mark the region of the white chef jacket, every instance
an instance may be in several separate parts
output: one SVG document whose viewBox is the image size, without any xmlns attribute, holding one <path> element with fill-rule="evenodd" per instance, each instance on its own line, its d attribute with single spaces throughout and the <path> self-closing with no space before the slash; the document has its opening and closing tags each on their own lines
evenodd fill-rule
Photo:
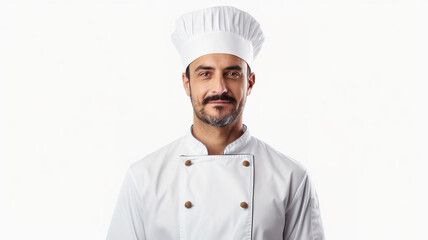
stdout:
<svg viewBox="0 0 428 240">
<path fill-rule="evenodd" d="M 296 161 L 272 148 L 267 144 L 251 135 L 245 124 L 243 124 L 244 134 L 224 148 L 224 155 L 209 155 L 206 146 L 192 135 L 192 125 L 186 135 L 152 153 L 130 166 L 122 186 L 106 240 L 323 240 L 324 236 L 316 192 L 310 181 L 306 169 Z"/>
</svg>

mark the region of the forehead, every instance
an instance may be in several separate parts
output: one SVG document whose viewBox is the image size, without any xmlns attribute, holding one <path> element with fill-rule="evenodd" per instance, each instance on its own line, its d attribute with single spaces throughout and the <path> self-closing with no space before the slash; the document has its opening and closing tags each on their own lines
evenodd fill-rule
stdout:
<svg viewBox="0 0 428 240">
<path fill-rule="evenodd" d="M 213 53 L 215 54 L 210 54 L 204 55 L 196 59 L 192 62 L 191 62 L 189 66 L 190 70 L 192 70 L 196 69 L 200 65 L 212 67 L 216 69 L 222 69 L 231 66 L 239 66 L 243 69 L 247 67 L 247 63 L 243 60 L 235 55 L 222 53 Z"/>
</svg>

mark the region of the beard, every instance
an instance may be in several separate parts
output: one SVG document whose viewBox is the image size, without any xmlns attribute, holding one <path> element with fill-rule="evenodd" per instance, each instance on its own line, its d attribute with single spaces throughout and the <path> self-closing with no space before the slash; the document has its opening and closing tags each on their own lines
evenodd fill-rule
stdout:
<svg viewBox="0 0 428 240">
<path fill-rule="evenodd" d="M 244 104 L 242 102 L 238 103 L 236 101 L 234 98 L 229 96 L 224 93 L 221 95 L 216 95 L 205 98 L 202 102 L 196 101 L 198 100 L 193 99 L 191 89 L 190 91 L 190 97 L 192 104 L 193 109 L 197 118 L 206 123 L 212 126 L 217 127 L 223 127 L 227 126 L 237 119 L 240 115 L 241 116 Z M 209 115 L 206 111 L 206 107 L 209 101 L 213 100 L 225 100 L 230 101 L 233 106 L 239 104 L 237 108 L 233 107 L 229 113 L 223 113 L 227 111 L 226 106 L 216 105 L 212 108 L 214 108 L 218 114 L 214 115 Z"/>
</svg>

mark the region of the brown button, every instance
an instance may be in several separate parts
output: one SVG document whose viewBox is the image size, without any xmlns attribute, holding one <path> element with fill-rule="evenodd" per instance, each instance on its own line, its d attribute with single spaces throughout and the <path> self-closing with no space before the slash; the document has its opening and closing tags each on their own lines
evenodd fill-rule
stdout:
<svg viewBox="0 0 428 240">
<path fill-rule="evenodd" d="M 242 162 L 243 166 L 249 167 L 248 166 L 250 165 L 249 161 L 246 160 Z"/>
<path fill-rule="evenodd" d="M 191 161 L 192 160 L 186 160 L 185 163 L 186 166 L 190 166 L 192 164 Z"/>
<path fill-rule="evenodd" d="M 248 206 L 249 205 L 245 202 L 241 202 L 240 206 L 243 208 L 247 208 Z"/>
<path fill-rule="evenodd" d="M 185 204 L 186 209 L 187 208 L 191 208 L 192 207 L 192 203 L 189 201 L 188 200 Z"/>
</svg>

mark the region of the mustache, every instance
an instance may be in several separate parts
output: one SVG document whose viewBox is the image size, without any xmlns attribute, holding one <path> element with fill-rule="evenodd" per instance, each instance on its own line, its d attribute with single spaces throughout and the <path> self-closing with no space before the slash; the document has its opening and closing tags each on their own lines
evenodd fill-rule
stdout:
<svg viewBox="0 0 428 240">
<path fill-rule="evenodd" d="M 232 97 L 227 95 L 228 94 L 224 93 L 220 95 L 215 95 L 205 98 L 203 102 L 204 105 L 211 101 L 219 100 L 230 101 L 231 103 L 235 103 L 236 102 L 235 98 Z"/>
</svg>

